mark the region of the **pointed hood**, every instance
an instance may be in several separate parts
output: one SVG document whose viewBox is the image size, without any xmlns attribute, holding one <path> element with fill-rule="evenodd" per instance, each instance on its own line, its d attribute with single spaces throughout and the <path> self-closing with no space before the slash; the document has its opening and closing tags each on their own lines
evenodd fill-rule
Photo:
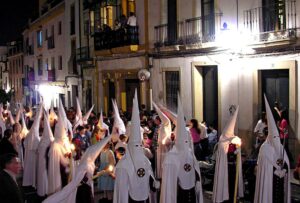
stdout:
<svg viewBox="0 0 300 203">
<path fill-rule="evenodd" d="M 178 111 L 177 118 L 176 135 L 175 146 L 178 151 L 185 151 L 189 150 L 190 145 L 189 132 L 187 131 L 186 124 L 184 117 L 183 109 L 179 93 L 178 95 Z"/>
<path fill-rule="evenodd" d="M 80 161 L 80 165 L 81 164 L 89 162 L 94 163 L 96 159 L 99 155 L 101 151 L 105 146 L 111 139 L 111 134 L 100 141 L 93 145 L 87 148 L 86 152 L 83 155 Z"/>
<path fill-rule="evenodd" d="M 15 122 L 19 123 L 20 121 L 21 115 L 23 111 L 23 108 L 20 104 L 15 118 Z"/>
<path fill-rule="evenodd" d="M 170 139 L 172 130 L 171 125 L 171 123 L 169 119 L 161 110 L 156 104 L 156 103 L 152 102 L 154 103 L 152 103 L 155 108 L 155 109 L 158 114 L 158 115 L 162 122 L 162 124 L 160 128 L 160 136 L 158 138 L 158 142 L 164 144 L 165 144 L 168 139 Z"/>
<path fill-rule="evenodd" d="M 89 110 L 84 116 L 82 119 L 84 125 L 86 125 L 88 122 L 88 118 L 89 118 L 92 111 L 94 107 L 94 105 L 92 105 L 92 106 Z"/>
<path fill-rule="evenodd" d="M 58 119 L 57 115 L 54 110 L 54 107 L 53 102 L 52 100 L 51 104 L 49 118 L 50 123 L 54 123 L 56 119 L 57 120 Z"/>
<path fill-rule="evenodd" d="M 237 107 L 233 115 L 232 115 L 227 123 L 226 127 L 224 128 L 221 137 L 220 135 L 220 140 L 225 139 L 232 138 L 236 135 L 234 133 L 236 121 L 237 119 L 239 108 L 239 106 L 237 106 Z"/>
<path fill-rule="evenodd" d="M 100 117 L 98 121 L 97 125 L 102 131 L 104 129 L 109 130 L 109 129 L 108 125 L 105 124 L 103 120 L 103 114 L 101 109 Z"/>
<path fill-rule="evenodd" d="M 268 143 L 269 143 L 274 147 L 276 154 L 277 158 L 282 158 L 283 148 L 281 144 L 280 139 L 279 133 L 274 119 L 271 109 L 267 100 L 266 96 L 264 95 L 265 104 L 267 117 L 268 133 L 268 135 L 266 139 Z"/>
<path fill-rule="evenodd" d="M 25 138 L 27 135 L 29 131 L 26 125 L 26 123 L 24 117 L 24 113 L 22 113 L 21 116 L 22 123 L 21 138 Z"/>
<path fill-rule="evenodd" d="M 120 116 L 117 104 L 116 105 L 116 101 L 113 100 L 112 102 L 113 104 L 114 120 L 114 122 L 112 130 L 112 141 L 114 142 L 118 141 L 119 137 L 121 134 L 125 134 L 126 132 L 125 124 L 124 123 Z"/>
<path fill-rule="evenodd" d="M 49 118 L 49 116 L 47 112 L 48 111 L 44 112 L 44 123 L 43 127 L 44 127 L 42 136 L 39 146 L 42 147 L 40 146 L 46 147 L 50 145 L 50 144 L 54 139 L 54 137 L 52 131 L 50 127 Z"/>
<path fill-rule="evenodd" d="M 33 124 L 30 129 L 26 138 L 28 141 L 28 148 L 29 150 L 33 150 L 37 149 L 40 139 L 39 133 L 40 121 L 42 116 L 43 110 L 43 103 L 41 102 L 36 112 Z"/>
<path fill-rule="evenodd" d="M 82 118 L 82 113 L 80 103 L 78 97 L 76 99 L 76 117 L 81 118 Z"/>
<path fill-rule="evenodd" d="M 61 118 L 63 120 L 64 128 L 65 126 L 65 131 L 69 131 L 71 133 L 71 137 L 73 137 L 73 133 L 72 126 L 71 122 L 69 121 L 66 115 L 65 110 L 62 103 L 61 99 L 59 99 L 59 105 L 58 112 L 59 116 L 58 114 L 59 118 Z"/>
<path fill-rule="evenodd" d="M 67 134 L 65 126 L 63 117 L 59 117 L 58 120 L 58 121 L 55 127 L 54 134 L 55 140 L 56 140 L 60 141 L 65 139 L 67 136 Z"/>
<path fill-rule="evenodd" d="M 135 171 L 138 169 L 147 167 L 147 163 L 146 161 L 147 159 L 144 154 L 142 142 L 142 137 L 140 129 L 140 120 L 137 96 L 137 93 L 135 89 L 135 95 L 133 101 L 132 115 L 131 120 L 129 141 L 128 141 L 126 153 L 126 157 L 130 157 L 133 163 Z"/>
<path fill-rule="evenodd" d="M 8 111 L 9 120 L 11 125 L 14 125 L 16 123 L 15 119 L 14 119 L 11 111 Z"/>
</svg>

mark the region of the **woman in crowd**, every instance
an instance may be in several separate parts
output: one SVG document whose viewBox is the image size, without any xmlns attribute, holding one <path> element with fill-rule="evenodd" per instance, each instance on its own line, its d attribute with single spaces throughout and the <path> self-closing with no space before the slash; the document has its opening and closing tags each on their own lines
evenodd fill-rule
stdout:
<svg viewBox="0 0 300 203">
<path fill-rule="evenodd" d="M 103 203 L 111 203 L 113 199 L 114 181 L 113 177 L 112 176 L 112 172 L 106 172 L 106 173 L 98 178 L 98 188 L 101 193 L 100 194 L 100 202 Z M 111 151 L 112 144 L 110 141 L 104 148 L 100 155 L 100 162 L 99 171 L 104 170 L 109 168 L 109 166 L 115 166 L 116 163 L 114 154 L 112 150 Z"/>
</svg>

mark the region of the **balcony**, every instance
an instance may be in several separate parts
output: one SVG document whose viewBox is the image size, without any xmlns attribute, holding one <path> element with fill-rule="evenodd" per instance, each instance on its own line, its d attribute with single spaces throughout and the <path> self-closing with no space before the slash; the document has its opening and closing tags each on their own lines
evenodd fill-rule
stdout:
<svg viewBox="0 0 300 203">
<path fill-rule="evenodd" d="M 55 69 L 52 69 L 47 71 L 48 73 L 48 81 L 52 81 L 51 82 L 55 81 Z"/>
<path fill-rule="evenodd" d="M 22 86 L 28 86 L 29 84 L 29 79 L 25 78 L 22 78 Z"/>
<path fill-rule="evenodd" d="M 33 45 L 29 45 L 27 46 L 26 47 L 26 54 L 29 55 L 34 55 L 34 50 Z"/>
<path fill-rule="evenodd" d="M 47 40 L 47 45 L 48 49 L 52 49 L 55 48 L 54 37 L 55 36 L 50 36 L 52 37 L 48 37 Z"/>
<path fill-rule="evenodd" d="M 76 61 L 79 62 L 90 60 L 91 60 L 90 55 L 90 51 L 88 46 L 84 46 L 86 47 L 81 47 L 76 49 Z"/>
<path fill-rule="evenodd" d="M 215 42 L 216 37 L 216 33 L 220 32 L 221 26 L 220 27 L 221 19 L 222 14 L 218 13 L 209 16 L 195 17 L 197 18 L 186 19 L 185 21 L 177 22 L 177 37 L 175 42 L 171 42 L 168 38 L 168 24 L 164 24 L 153 27 L 155 28 L 155 47 L 157 48 L 165 46 L 174 45 L 179 45 L 200 44 L 210 42 Z"/>
<path fill-rule="evenodd" d="M 272 43 L 288 41 L 294 41 L 297 37 L 297 33 L 298 29 L 296 25 L 296 1 L 288 0 L 283 2 L 279 2 L 275 4 L 266 5 L 265 7 L 261 7 L 245 10 L 243 14 L 244 20 L 244 29 L 243 31 L 244 37 L 248 44 L 257 44 Z"/>
<path fill-rule="evenodd" d="M 94 41 L 95 49 L 96 51 L 101 50 L 110 49 L 124 46 L 133 45 L 139 45 L 139 37 L 138 26 L 131 27 L 127 28 L 127 32 L 123 29 L 116 30 L 106 29 L 105 31 L 95 32 L 94 35 Z"/>
<path fill-rule="evenodd" d="M 33 68 L 29 68 L 28 73 L 28 80 L 31 81 L 35 81 L 35 76 L 34 69 Z"/>
</svg>

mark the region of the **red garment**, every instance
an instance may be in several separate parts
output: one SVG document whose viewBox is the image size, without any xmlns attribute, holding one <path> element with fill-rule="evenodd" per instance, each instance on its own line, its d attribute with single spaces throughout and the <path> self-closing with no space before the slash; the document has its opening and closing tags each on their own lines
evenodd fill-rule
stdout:
<svg viewBox="0 0 300 203">
<path fill-rule="evenodd" d="M 197 143 L 200 142 L 200 135 L 195 128 L 190 128 L 191 138 L 192 136 L 193 143 Z"/>
<path fill-rule="evenodd" d="M 288 124 L 286 120 L 284 119 L 283 118 L 280 122 L 279 126 L 280 134 L 280 139 L 288 138 Z"/>
</svg>

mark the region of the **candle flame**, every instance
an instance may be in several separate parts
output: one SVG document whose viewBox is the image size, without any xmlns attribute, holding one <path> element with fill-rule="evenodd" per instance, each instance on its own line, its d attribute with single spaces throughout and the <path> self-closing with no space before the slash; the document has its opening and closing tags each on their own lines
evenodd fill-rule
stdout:
<svg viewBox="0 0 300 203">
<path fill-rule="evenodd" d="M 109 165 L 107 170 L 110 172 L 112 172 L 114 167 L 111 165 Z"/>
<path fill-rule="evenodd" d="M 238 137 L 234 137 L 231 142 L 231 143 L 237 145 L 235 146 L 240 147 L 242 144 L 241 139 Z"/>
</svg>

